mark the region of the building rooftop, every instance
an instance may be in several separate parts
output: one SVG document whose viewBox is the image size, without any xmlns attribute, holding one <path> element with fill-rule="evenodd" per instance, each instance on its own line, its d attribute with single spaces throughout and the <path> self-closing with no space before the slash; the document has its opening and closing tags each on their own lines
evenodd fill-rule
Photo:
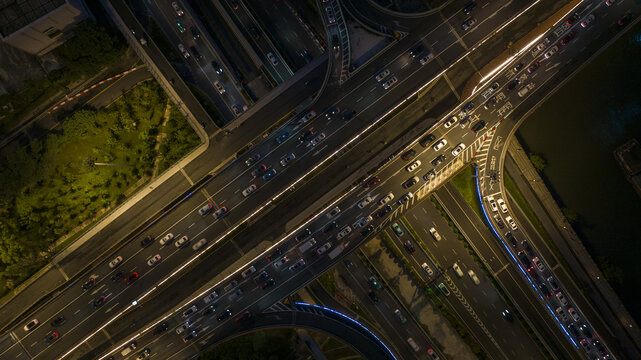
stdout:
<svg viewBox="0 0 641 360">
<path fill-rule="evenodd" d="M 66 0 L 0 0 L 0 34 L 4 37 L 8 36 L 27 25 L 65 4 Z"/>
</svg>

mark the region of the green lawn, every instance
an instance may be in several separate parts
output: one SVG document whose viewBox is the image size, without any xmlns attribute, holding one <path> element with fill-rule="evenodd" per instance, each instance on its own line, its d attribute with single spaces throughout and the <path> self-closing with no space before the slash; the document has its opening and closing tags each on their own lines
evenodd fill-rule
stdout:
<svg viewBox="0 0 641 360">
<path fill-rule="evenodd" d="M 465 168 L 455 177 L 451 180 L 452 184 L 456 187 L 463 196 L 466 201 L 472 208 L 476 212 L 479 217 L 483 219 L 484 217 L 478 195 L 477 189 L 475 168 L 472 164 Z"/>
<path fill-rule="evenodd" d="M 335 280 L 332 268 L 318 278 L 318 282 L 327 290 L 330 295 L 335 296 L 336 294 Z"/>
</svg>

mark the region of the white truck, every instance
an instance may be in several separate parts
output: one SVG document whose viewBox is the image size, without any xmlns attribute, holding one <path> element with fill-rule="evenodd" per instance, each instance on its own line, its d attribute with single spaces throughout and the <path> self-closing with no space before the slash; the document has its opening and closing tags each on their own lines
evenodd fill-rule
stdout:
<svg viewBox="0 0 641 360">
<path fill-rule="evenodd" d="M 341 244 L 337 246 L 332 250 L 328 253 L 329 258 L 332 259 L 336 258 L 343 250 L 349 243 L 348 241 L 347 243 Z"/>
</svg>

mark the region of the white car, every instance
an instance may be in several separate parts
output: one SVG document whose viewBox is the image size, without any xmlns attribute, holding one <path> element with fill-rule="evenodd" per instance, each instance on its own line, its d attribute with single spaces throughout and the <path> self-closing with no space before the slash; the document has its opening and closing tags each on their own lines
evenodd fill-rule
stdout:
<svg viewBox="0 0 641 360">
<path fill-rule="evenodd" d="M 579 315 L 574 308 L 570 307 L 572 308 L 568 308 L 568 312 L 570 315 L 574 320 L 574 321 L 578 322 L 580 321 L 580 317 Z"/>
<path fill-rule="evenodd" d="M 556 296 L 559 301 L 562 305 L 566 306 L 568 305 L 568 301 L 567 300 L 563 294 L 564 293 L 558 292 L 557 292 L 555 296 Z"/>
<path fill-rule="evenodd" d="M 186 49 L 183 44 L 178 44 L 178 47 L 181 53 L 185 59 L 190 57 L 190 56 L 189 52 Z"/>
<path fill-rule="evenodd" d="M 277 269 L 281 268 L 280 267 L 288 262 L 289 262 L 289 258 L 286 256 L 283 257 L 274 263 L 274 267 Z"/>
<path fill-rule="evenodd" d="M 250 266 L 250 267 L 246 269 L 246 270 L 241 273 L 241 276 L 246 279 L 247 278 L 252 274 L 256 272 L 256 268 L 254 266 Z"/>
<path fill-rule="evenodd" d="M 390 71 L 389 69 L 385 69 L 376 76 L 376 81 L 379 82 L 386 78 L 389 74 L 390 76 Z"/>
<path fill-rule="evenodd" d="M 205 238 L 203 238 L 193 245 L 192 248 L 194 251 L 198 251 L 201 248 L 206 244 L 207 244 L 208 240 Z"/>
<path fill-rule="evenodd" d="M 479 279 L 473 270 L 470 269 L 468 272 L 468 276 L 471 278 L 475 285 L 479 285 L 480 284 L 480 280 Z"/>
<path fill-rule="evenodd" d="M 176 328 L 176 332 L 177 334 L 181 334 L 183 332 L 190 327 L 189 323 L 187 322 Z"/>
<path fill-rule="evenodd" d="M 423 65 L 427 64 L 430 60 L 434 58 L 434 54 L 431 52 L 429 52 L 429 53 L 423 56 L 419 59 L 420 64 Z"/>
<path fill-rule="evenodd" d="M 315 138 L 310 141 L 311 146 L 315 146 L 321 142 L 322 140 L 326 138 L 326 134 L 323 132 L 320 133 L 320 134 L 315 137 Z"/>
<path fill-rule="evenodd" d="M 269 59 L 273 66 L 277 66 L 279 63 L 277 59 L 272 52 L 270 52 L 266 54 L 267 58 Z"/>
<path fill-rule="evenodd" d="M 440 139 L 438 142 L 433 145 L 433 150 L 436 151 L 440 150 L 442 148 L 446 145 L 447 145 L 447 141 L 444 139 Z"/>
<path fill-rule="evenodd" d="M 206 304 L 207 304 L 213 301 L 217 298 L 218 298 L 218 294 L 215 291 L 210 294 L 204 297 L 203 300 Z"/>
<path fill-rule="evenodd" d="M 367 196 L 367 197 L 363 199 L 357 204 L 358 208 L 362 209 L 370 204 L 373 200 L 374 199 L 370 196 Z"/>
<path fill-rule="evenodd" d="M 406 167 L 406 171 L 411 172 L 415 171 L 421 164 L 420 160 L 416 160 L 410 164 Z"/>
<path fill-rule="evenodd" d="M 161 246 L 163 246 L 167 244 L 169 242 L 174 239 L 174 235 L 171 233 L 167 233 L 159 242 Z"/>
<path fill-rule="evenodd" d="M 28 332 L 29 331 L 33 330 L 35 328 L 39 325 L 39 321 L 38 320 L 34 318 L 26 324 L 24 325 L 23 330 Z"/>
<path fill-rule="evenodd" d="M 314 110 L 310 110 L 305 116 L 301 118 L 301 122 L 304 123 L 305 123 L 316 116 L 317 114 Z"/>
<path fill-rule="evenodd" d="M 456 156 L 462 152 L 465 148 L 465 144 L 463 143 L 459 143 L 451 152 L 453 156 Z"/>
<path fill-rule="evenodd" d="M 153 266 L 157 264 L 161 259 L 161 256 L 158 254 L 157 254 L 151 258 L 147 261 L 147 265 L 149 266 Z"/>
<path fill-rule="evenodd" d="M 487 196 L 486 199 L 488 203 L 490 206 L 492 212 L 496 212 L 498 211 L 498 207 L 496 202 L 493 196 Z"/>
<path fill-rule="evenodd" d="M 390 191 L 387 195 L 379 200 L 378 204 L 382 206 L 383 205 L 384 205 L 390 201 L 394 199 L 394 194 L 391 192 Z"/>
<path fill-rule="evenodd" d="M 508 209 L 503 199 L 502 198 L 498 198 L 496 201 L 499 207 L 503 213 L 507 213 L 508 211 Z"/>
<path fill-rule="evenodd" d="M 182 238 L 175 242 L 175 246 L 178 248 L 181 248 L 187 245 L 189 241 L 189 239 L 187 236 L 183 236 Z"/>
<path fill-rule="evenodd" d="M 177 15 L 178 16 L 182 16 L 184 13 L 182 9 L 179 6 L 177 2 L 172 2 L 171 4 Z"/>
<path fill-rule="evenodd" d="M 433 238 L 437 241 L 440 241 L 442 239 L 440 235 L 434 227 L 431 227 L 429 230 L 429 232 Z"/>
<path fill-rule="evenodd" d="M 119 265 L 120 265 L 123 260 L 122 256 L 118 256 L 108 264 L 111 269 L 113 269 Z"/>
<path fill-rule="evenodd" d="M 339 240 L 351 232 L 352 230 L 350 226 L 347 226 L 344 228 L 338 233 L 337 238 Z"/>
<path fill-rule="evenodd" d="M 394 76 L 392 77 L 383 83 L 383 87 L 386 91 L 388 89 L 396 83 L 398 82 L 398 79 L 395 77 L 397 76 Z"/>
<path fill-rule="evenodd" d="M 411 192 L 409 192 L 405 194 L 398 200 L 398 204 L 403 204 L 405 203 L 414 197 L 413 193 Z"/>
<path fill-rule="evenodd" d="M 452 116 L 451 118 L 447 120 L 444 124 L 444 126 L 446 129 L 451 127 L 453 125 L 458 121 L 458 118 L 456 116 Z"/>
<path fill-rule="evenodd" d="M 214 84 L 214 86 L 219 93 L 221 94 L 225 93 L 225 90 L 223 86 L 219 81 L 215 81 Z"/>
<path fill-rule="evenodd" d="M 534 257 L 532 260 L 532 261 L 537 268 L 541 271 L 544 271 L 544 266 L 540 259 L 538 257 Z"/>
<path fill-rule="evenodd" d="M 457 263 L 454 263 L 452 267 L 455 272 L 456 273 L 458 277 L 462 278 L 464 275 L 464 274 L 460 267 Z"/>
<path fill-rule="evenodd" d="M 589 16 L 585 18 L 586 19 L 581 22 L 581 26 L 584 28 L 588 27 L 591 22 L 594 21 L 595 17 L 593 14 L 590 14 Z"/>
<path fill-rule="evenodd" d="M 280 160 L 280 164 L 284 167 L 285 166 L 294 159 L 295 159 L 295 154 L 291 153 L 284 158 Z"/>
<path fill-rule="evenodd" d="M 434 272 L 433 271 L 429 266 L 427 263 L 423 263 L 421 266 L 424 271 L 429 275 L 427 276 L 433 276 Z"/>
<path fill-rule="evenodd" d="M 249 196 L 250 194 L 254 192 L 257 188 L 256 184 L 253 184 L 249 186 L 249 187 L 242 191 L 242 195 L 245 197 Z"/>
<path fill-rule="evenodd" d="M 331 219 L 333 217 L 340 213 L 341 209 L 337 206 L 329 212 L 328 212 L 326 216 Z"/>
<path fill-rule="evenodd" d="M 536 48 L 540 51 L 544 50 L 546 46 L 550 43 L 550 40 L 547 38 L 546 38 L 542 41 L 544 42 L 539 43 Z"/>
<path fill-rule="evenodd" d="M 331 246 L 332 246 L 330 242 L 328 242 L 324 244 L 324 245 L 317 249 L 317 251 L 316 251 L 318 255 L 321 255 L 327 251 L 327 250 L 331 248 Z"/>
<path fill-rule="evenodd" d="M 557 315 L 561 318 L 562 322 L 566 322 L 569 320 L 565 312 L 561 307 L 557 307 L 555 311 L 556 311 Z"/>
<path fill-rule="evenodd" d="M 505 221 L 509 224 L 510 228 L 514 231 L 518 229 L 518 228 L 515 221 L 514 220 L 511 216 L 507 216 L 505 219 Z"/>
<path fill-rule="evenodd" d="M 548 59 L 556 53 L 559 49 L 558 45 L 556 45 L 549 50 L 549 51 L 544 54 L 545 59 Z"/>
</svg>

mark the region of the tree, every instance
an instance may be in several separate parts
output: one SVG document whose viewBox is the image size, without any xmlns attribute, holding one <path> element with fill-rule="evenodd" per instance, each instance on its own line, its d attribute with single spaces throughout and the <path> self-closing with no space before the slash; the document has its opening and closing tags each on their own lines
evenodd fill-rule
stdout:
<svg viewBox="0 0 641 360">
<path fill-rule="evenodd" d="M 534 167 L 538 172 L 542 172 L 545 168 L 547 165 L 546 161 L 540 156 L 539 155 L 530 153 L 529 158 L 532 163 Z"/>
<path fill-rule="evenodd" d="M 573 210 L 568 208 L 564 208 L 563 207 L 562 212 L 564 215 L 569 224 L 573 225 L 577 223 L 579 219 L 579 217 L 577 213 Z"/>
<path fill-rule="evenodd" d="M 606 257 L 602 256 L 597 257 L 597 262 L 603 274 L 608 281 L 613 284 L 622 285 L 624 278 L 624 274 L 623 269 L 609 262 Z"/>
</svg>

